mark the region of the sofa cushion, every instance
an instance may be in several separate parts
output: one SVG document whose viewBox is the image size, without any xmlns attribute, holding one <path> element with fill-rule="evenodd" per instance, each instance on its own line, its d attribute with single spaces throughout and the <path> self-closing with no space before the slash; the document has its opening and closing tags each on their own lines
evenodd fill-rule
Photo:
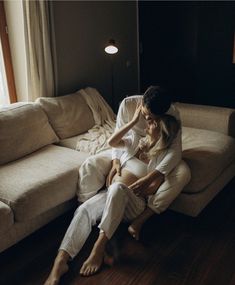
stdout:
<svg viewBox="0 0 235 285">
<path fill-rule="evenodd" d="M 50 122 L 58 136 L 62 139 L 74 136 L 82 133 L 93 127 L 95 123 L 92 113 L 90 109 L 82 96 L 78 92 L 73 94 L 58 97 L 46 98 L 39 98 L 37 101 L 41 106 L 47 114 Z"/>
<path fill-rule="evenodd" d="M 191 170 L 191 180 L 184 189 L 183 192 L 199 192 L 201 191 L 218 177 L 226 167 L 230 165 L 235 159 L 235 139 L 226 135 L 217 132 L 193 128 L 183 127 L 182 130 L 183 158 L 188 164 Z"/>
<path fill-rule="evenodd" d="M 46 115 L 42 108 L 36 104 L 32 103 L 18 104 L 17 103 L 9 106 L 9 107 L 0 109 L 0 165 L 17 159 L 22 157 L 35 151 L 47 145 L 58 141 L 58 138 L 49 123 Z"/>
<path fill-rule="evenodd" d="M 14 213 L 15 221 L 23 221 L 28 220 L 74 197 L 76 192 L 78 179 L 78 169 L 81 164 L 88 156 L 87 154 L 62 147 L 53 145 L 49 145 L 27 156 L 16 161 L 0 167 L 0 200 L 10 206 Z"/>
<path fill-rule="evenodd" d="M 4 203 L 2 202 L 0 202 L 0 215 L 1 219 L 0 226 L 0 234 L 1 234 L 8 230 L 14 223 L 14 218 L 13 213 L 10 207 Z"/>
<path fill-rule="evenodd" d="M 77 144 L 78 140 L 83 138 L 84 136 L 85 135 L 89 133 L 87 131 L 86 133 L 82 134 L 72 137 L 64 139 L 59 141 L 58 145 L 69 148 L 76 150 L 77 148 Z"/>
</svg>

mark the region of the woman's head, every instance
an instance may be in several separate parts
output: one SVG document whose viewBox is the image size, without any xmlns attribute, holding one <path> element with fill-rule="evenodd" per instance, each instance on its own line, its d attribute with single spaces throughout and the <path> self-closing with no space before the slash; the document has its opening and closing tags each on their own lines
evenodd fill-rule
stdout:
<svg viewBox="0 0 235 285">
<path fill-rule="evenodd" d="M 170 115 L 166 114 L 165 114 L 161 116 L 156 120 L 152 120 L 148 121 L 146 132 L 146 138 L 144 139 L 145 151 L 147 150 L 149 154 L 149 156 L 155 156 L 160 152 L 168 148 L 169 147 L 176 136 L 180 128 L 180 122 L 174 117 Z M 140 143 L 143 145 L 143 142 Z"/>
</svg>

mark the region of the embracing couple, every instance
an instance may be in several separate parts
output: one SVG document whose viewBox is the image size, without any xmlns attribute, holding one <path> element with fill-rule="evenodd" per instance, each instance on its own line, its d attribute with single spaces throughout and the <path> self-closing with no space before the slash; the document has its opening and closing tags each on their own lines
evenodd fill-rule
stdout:
<svg viewBox="0 0 235 285">
<path fill-rule="evenodd" d="M 177 110 L 173 104 L 167 91 L 157 86 L 150 86 L 143 95 L 127 97 L 122 101 L 118 113 L 115 133 L 109 138 L 109 144 L 112 148 L 112 153 L 108 151 L 89 158 L 84 162 L 83 171 L 89 170 L 90 175 L 83 174 L 80 178 L 80 185 L 86 185 L 85 193 L 80 200 L 83 202 L 77 209 L 61 244 L 52 269 L 45 285 L 57 285 L 62 275 L 68 271 L 68 262 L 78 254 L 90 234 L 92 227 L 99 221 L 99 235 L 88 258 L 83 264 L 79 273 L 84 276 L 89 276 L 96 273 L 104 262 L 111 264 L 113 260 L 105 254 L 106 244 L 111 238 L 122 221 L 129 222 L 128 232 L 138 240 L 143 223 L 154 214 L 159 214 L 168 208 L 168 207 L 180 193 L 190 179 L 190 170 L 182 159 L 181 126 L 179 115 Z M 101 186 L 104 184 L 103 177 L 106 177 L 106 188 L 98 187 L 94 181 L 102 181 Z"/>
</svg>

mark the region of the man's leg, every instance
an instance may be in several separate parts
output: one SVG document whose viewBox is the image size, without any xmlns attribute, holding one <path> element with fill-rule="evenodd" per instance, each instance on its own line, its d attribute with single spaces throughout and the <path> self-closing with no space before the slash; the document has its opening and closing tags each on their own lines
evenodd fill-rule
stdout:
<svg viewBox="0 0 235 285">
<path fill-rule="evenodd" d="M 182 160 L 179 165 L 178 165 L 170 172 L 168 176 L 165 177 L 165 181 L 161 185 L 155 194 L 149 197 L 148 202 L 148 206 L 144 212 L 139 216 L 135 219 L 128 229 L 129 233 L 136 239 L 139 239 L 139 234 L 144 223 L 155 213 L 159 214 L 167 209 L 169 206 L 181 192 L 186 184 L 189 183 L 191 177 L 190 170 L 186 163 Z"/>
<path fill-rule="evenodd" d="M 60 278 L 63 274 L 67 272 L 68 268 L 68 261 L 76 256 L 83 246 L 89 235 L 91 231 L 93 225 L 101 218 L 105 204 L 107 196 L 107 192 L 102 191 L 93 197 L 77 208 L 77 209 L 61 244 L 51 272 L 45 284 L 46 285 L 54 285 L 59 283 Z"/>
<path fill-rule="evenodd" d="M 77 193 L 78 199 L 80 202 L 84 202 L 95 195 L 105 184 L 106 178 L 111 168 L 112 159 L 111 150 L 107 150 L 100 153 L 96 155 L 90 157 L 84 161 L 84 162 L 79 169 L 79 174 L 78 189 Z"/>
<path fill-rule="evenodd" d="M 134 219 L 128 228 L 128 231 L 133 238 L 137 240 L 139 240 L 139 235 L 143 225 L 155 212 L 151 209 L 152 208 L 147 207 L 146 208 L 138 217 Z"/>
</svg>

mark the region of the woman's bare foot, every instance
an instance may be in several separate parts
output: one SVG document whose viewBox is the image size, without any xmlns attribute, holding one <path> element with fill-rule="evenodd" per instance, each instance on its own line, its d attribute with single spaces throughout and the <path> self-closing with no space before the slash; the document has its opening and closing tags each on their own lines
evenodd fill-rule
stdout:
<svg viewBox="0 0 235 285">
<path fill-rule="evenodd" d="M 84 276 L 90 276 L 98 272 L 103 262 L 105 251 L 105 246 L 108 240 L 104 232 L 101 232 L 92 250 L 90 255 L 87 259 L 83 264 L 80 270 L 80 274 Z"/>
<path fill-rule="evenodd" d="M 92 250 L 91 254 L 90 255 L 86 261 L 83 264 L 80 270 L 80 274 L 84 276 L 89 276 L 95 274 L 100 268 L 102 264 L 104 255 L 102 253 L 98 252 Z"/>
<path fill-rule="evenodd" d="M 140 225 L 133 223 L 128 227 L 128 231 L 131 236 L 138 241 L 139 240 L 139 236 L 141 229 L 141 225 Z"/>
<path fill-rule="evenodd" d="M 69 268 L 67 263 L 69 258 L 69 255 L 65 252 L 63 250 L 62 254 L 61 251 L 60 251 L 55 259 L 53 267 L 49 276 L 44 284 L 45 285 L 55 285 L 59 284 L 60 279 L 62 275 L 63 275 L 67 272 Z"/>
</svg>

